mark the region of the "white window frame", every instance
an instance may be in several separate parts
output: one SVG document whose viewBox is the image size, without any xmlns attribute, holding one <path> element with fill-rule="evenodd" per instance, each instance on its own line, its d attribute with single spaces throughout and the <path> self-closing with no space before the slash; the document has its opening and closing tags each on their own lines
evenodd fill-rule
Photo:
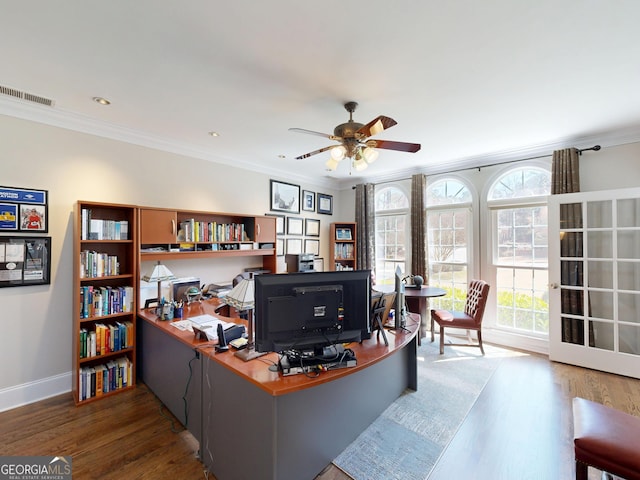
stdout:
<svg viewBox="0 0 640 480">
<path fill-rule="evenodd" d="M 482 237 L 485 246 L 481 261 L 481 268 L 484 278 L 492 287 L 486 307 L 483 323 L 483 340 L 548 355 L 549 347 L 548 335 L 518 332 L 498 327 L 496 323 L 497 315 L 497 264 L 497 245 L 494 245 L 494 234 L 496 230 L 494 210 L 505 208 L 514 208 L 544 205 L 548 207 L 547 196 L 492 200 L 487 200 L 491 188 L 499 178 L 513 170 L 531 168 L 541 169 L 551 173 L 551 162 L 533 160 L 512 165 L 506 165 L 497 171 L 485 182 L 481 197 L 481 223 L 487 227 L 483 230 Z M 531 269 L 537 268 L 532 265 Z"/>
</svg>

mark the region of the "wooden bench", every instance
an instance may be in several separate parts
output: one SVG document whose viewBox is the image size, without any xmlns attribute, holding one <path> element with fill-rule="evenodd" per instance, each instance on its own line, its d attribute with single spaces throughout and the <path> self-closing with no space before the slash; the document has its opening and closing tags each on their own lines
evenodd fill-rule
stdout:
<svg viewBox="0 0 640 480">
<path fill-rule="evenodd" d="M 574 439 L 576 480 L 587 480 L 589 466 L 628 480 L 640 480 L 640 418 L 582 398 L 573 398 Z"/>
</svg>

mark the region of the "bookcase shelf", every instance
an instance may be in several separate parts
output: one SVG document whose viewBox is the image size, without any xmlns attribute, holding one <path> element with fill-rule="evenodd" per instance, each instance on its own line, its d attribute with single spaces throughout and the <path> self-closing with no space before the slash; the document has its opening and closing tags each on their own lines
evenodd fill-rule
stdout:
<svg viewBox="0 0 640 480">
<path fill-rule="evenodd" d="M 330 254 L 329 269 L 333 271 L 338 270 L 353 270 L 357 269 L 356 252 L 357 226 L 356 222 L 335 222 L 330 224 Z"/>
<path fill-rule="evenodd" d="M 140 208 L 140 261 L 200 259 L 205 258 L 246 257 L 262 257 L 264 269 L 276 272 L 275 242 L 276 238 L 276 217 L 244 215 L 240 214 L 152 208 Z"/>
<path fill-rule="evenodd" d="M 136 330 L 138 267 L 137 207 L 130 205 L 78 201 L 75 206 L 74 219 L 73 334 L 73 369 L 72 392 L 75 403 L 81 405 L 127 390 L 135 386 L 136 354 Z M 109 267 L 99 261 L 95 265 L 96 269 L 89 272 L 86 262 L 87 258 L 95 258 L 104 254 L 103 260 L 109 259 Z M 103 348 L 100 355 L 91 355 L 92 336 L 94 349 Z M 93 314 L 95 307 L 107 313 L 99 315 Z M 104 271 L 117 274 L 95 274 Z"/>
</svg>

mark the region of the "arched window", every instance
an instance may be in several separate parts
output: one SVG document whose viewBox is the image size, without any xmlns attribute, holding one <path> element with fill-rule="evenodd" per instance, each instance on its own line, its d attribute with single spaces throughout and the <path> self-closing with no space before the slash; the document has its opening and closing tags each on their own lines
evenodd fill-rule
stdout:
<svg viewBox="0 0 640 480">
<path fill-rule="evenodd" d="M 487 204 L 491 218 L 491 237 L 492 255 L 490 267 L 493 272 L 497 304 L 496 327 L 529 334 L 547 335 L 549 326 L 548 301 L 548 228 L 546 195 L 550 195 L 551 175 L 548 169 L 529 166 L 511 169 L 498 177 L 490 186 L 487 196 Z"/>
<path fill-rule="evenodd" d="M 444 297 L 432 301 L 432 307 L 459 310 L 464 309 L 464 303 L 468 282 L 469 265 L 473 243 L 472 226 L 473 222 L 472 213 L 472 203 L 473 197 L 468 185 L 455 178 L 447 177 L 435 180 L 427 186 L 427 219 L 428 241 L 429 285 L 446 289 L 448 294 Z"/>
<path fill-rule="evenodd" d="M 375 199 L 375 235 L 376 263 L 375 270 L 376 284 L 393 284 L 396 267 L 400 265 L 401 271 L 406 271 L 406 266 L 410 261 L 408 250 L 409 220 L 409 197 L 404 185 L 395 185 L 376 186 Z"/>
</svg>

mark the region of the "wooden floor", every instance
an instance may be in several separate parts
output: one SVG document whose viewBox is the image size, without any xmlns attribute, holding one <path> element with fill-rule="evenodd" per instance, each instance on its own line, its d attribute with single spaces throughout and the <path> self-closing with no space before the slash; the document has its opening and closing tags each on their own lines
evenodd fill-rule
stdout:
<svg viewBox="0 0 640 480">
<path fill-rule="evenodd" d="M 574 479 L 572 441 L 571 398 L 579 396 L 640 416 L 640 380 L 550 362 L 545 358 L 533 354 L 505 359 L 493 375 L 450 444 L 445 450 L 428 478 L 432 480 L 466 479 L 483 480 Z M 186 479 L 212 478 L 197 459 L 197 443 L 143 384 L 134 390 L 77 408 L 69 393 L 0 414 L 0 455 L 72 455 L 73 479 L 173 478 Z M 315 480 L 343 480 L 351 478 L 330 464 Z M 590 478 L 599 478 L 596 472 L 590 472 Z"/>
</svg>

